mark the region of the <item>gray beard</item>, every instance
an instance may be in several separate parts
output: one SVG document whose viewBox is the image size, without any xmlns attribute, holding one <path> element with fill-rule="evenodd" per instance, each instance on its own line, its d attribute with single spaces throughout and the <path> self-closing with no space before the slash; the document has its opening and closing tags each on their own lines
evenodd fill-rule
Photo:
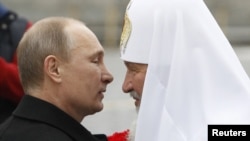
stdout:
<svg viewBox="0 0 250 141">
<path fill-rule="evenodd" d="M 130 129 L 129 127 L 128 141 L 135 141 L 136 125 L 136 121 L 138 120 L 134 120 L 132 123 Z"/>
<path fill-rule="evenodd" d="M 137 116 L 136 118 L 132 123 L 129 129 L 129 132 L 127 141 L 135 141 L 136 128 L 137 124 Z M 140 107 L 136 107 L 136 110 L 138 116 L 139 108 Z"/>
<path fill-rule="evenodd" d="M 136 128 L 137 122 L 137 117 L 132 123 L 129 129 L 129 132 L 127 141 L 135 141 Z M 134 97 L 139 98 L 139 95 L 134 91 L 130 93 L 131 97 Z M 136 112 L 138 116 L 139 108 L 141 107 L 137 106 L 139 107 L 136 107 Z"/>
</svg>

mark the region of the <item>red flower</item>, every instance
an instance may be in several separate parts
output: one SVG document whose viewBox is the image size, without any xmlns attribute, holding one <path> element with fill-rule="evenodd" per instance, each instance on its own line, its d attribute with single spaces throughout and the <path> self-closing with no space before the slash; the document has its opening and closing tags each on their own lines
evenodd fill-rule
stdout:
<svg viewBox="0 0 250 141">
<path fill-rule="evenodd" d="M 126 130 L 122 132 L 115 132 L 113 135 L 109 136 L 108 137 L 108 141 L 127 141 L 128 137 L 129 130 Z"/>
</svg>

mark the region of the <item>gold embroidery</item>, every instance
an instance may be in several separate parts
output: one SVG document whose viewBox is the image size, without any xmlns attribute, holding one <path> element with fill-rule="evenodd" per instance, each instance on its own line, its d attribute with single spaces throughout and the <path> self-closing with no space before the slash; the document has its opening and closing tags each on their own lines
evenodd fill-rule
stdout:
<svg viewBox="0 0 250 141">
<path fill-rule="evenodd" d="M 127 43 L 129 39 L 129 37 L 131 33 L 132 28 L 130 19 L 129 18 L 127 12 L 130 7 L 132 3 L 132 0 L 131 0 L 128 5 L 126 9 L 126 12 L 124 18 L 124 23 L 122 32 L 121 36 L 120 43 L 121 50 L 124 55 L 125 52 Z"/>
<path fill-rule="evenodd" d="M 123 53 L 125 53 L 126 47 L 126 45 L 129 39 L 129 37 L 131 33 L 131 27 L 132 29 L 131 24 L 131 23 L 128 17 L 127 12 L 125 14 L 124 20 L 124 24 L 121 36 L 120 45 L 122 52 Z"/>
</svg>

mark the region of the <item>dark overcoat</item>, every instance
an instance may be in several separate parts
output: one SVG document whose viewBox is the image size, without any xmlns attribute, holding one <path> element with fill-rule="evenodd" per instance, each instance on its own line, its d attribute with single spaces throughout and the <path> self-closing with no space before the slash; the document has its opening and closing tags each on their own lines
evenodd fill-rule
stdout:
<svg viewBox="0 0 250 141">
<path fill-rule="evenodd" d="M 0 125 L 0 141 L 107 141 L 106 135 L 93 135 L 84 127 L 82 125 L 67 114 L 55 106 L 49 103 L 33 97 L 28 95 L 25 95 L 12 115 L 7 121 Z"/>
</svg>

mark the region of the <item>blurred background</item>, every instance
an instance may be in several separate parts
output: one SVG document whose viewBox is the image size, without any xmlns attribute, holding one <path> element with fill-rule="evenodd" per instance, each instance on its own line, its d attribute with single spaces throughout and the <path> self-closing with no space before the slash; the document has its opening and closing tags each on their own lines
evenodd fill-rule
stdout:
<svg viewBox="0 0 250 141">
<path fill-rule="evenodd" d="M 111 134 L 117 131 L 122 131 L 130 127 L 131 122 L 136 118 L 136 114 L 133 101 L 130 97 L 122 92 L 121 88 L 125 70 L 123 63 L 119 58 L 119 41 L 122 28 L 124 13 L 129 0 L 0 0 L 6 6 L 16 12 L 21 16 L 25 17 L 34 23 L 39 19 L 50 16 L 67 16 L 79 19 L 86 23 L 89 28 L 93 30 L 106 50 L 106 56 L 105 60 L 108 68 L 115 78 L 112 84 L 108 88 L 103 102 L 105 106 L 103 111 L 92 116 L 87 117 L 82 123 L 84 125 L 93 133 L 102 133 Z M 238 1 L 234 0 L 205 0 L 205 2 L 232 45 L 242 64 L 250 77 L 250 0 L 242 0 Z"/>
<path fill-rule="evenodd" d="M 26 17 L 34 22 L 42 18 L 49 16 L 68 16 L 76 18 L 81 20 L 85 22 L 97 35 L 104 46 L 111 47 L 118 46 L 121 31 L 123 22 L 123 17 L 126 6 L 129 1 L 130 0 L 66 0 L 2 0 L 3 3 L 8 7 L 16 11 L 22 16 Z M 248 0 L 242 0 L 238 1 L 232 0 L 205 0 L 206 3 L 231 43 L 236 45 L 240 44 L 250 44 L 250 7 L 249 9 L 250 1 Z"/>
</svg>

